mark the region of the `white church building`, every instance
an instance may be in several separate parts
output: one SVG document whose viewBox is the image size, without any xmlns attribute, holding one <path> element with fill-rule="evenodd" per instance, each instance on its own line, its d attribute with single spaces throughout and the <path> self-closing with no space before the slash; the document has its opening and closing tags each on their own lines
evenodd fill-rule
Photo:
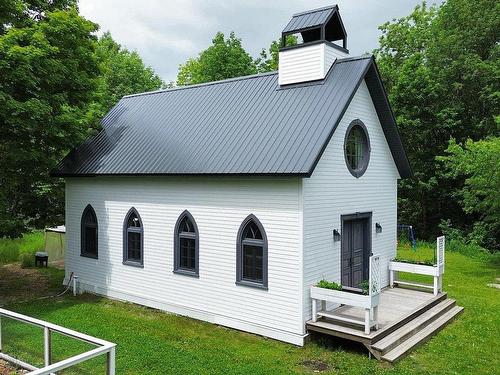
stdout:
<svg viewBox="0 0 500 375">
<path fill-rule="evenodd" d="M 331 280 L 356 291 L 369 277 L 369 259 L 374 252 L 379 256 L 381 289 L 389 285 L 389 262 L 396 255 L 397 199 L 397 180 L 410 176 L 412 172 L 373 56 L 350 56 L 347 47 L 347 35 L 336 5 L 294 15 L 283 31 L 279 70 L 275 72 L 126 96 L 103 118 L 101 132 L 69 153 L 51 175 L 66 179 L 66 282 L 72 273 L 78 277 L 79 290 L 128 301 L 300 345 L 307 335 L 307 323 L 312 317 L 310 289 L 321 279 Z M 287 35 L 298 35 L 298 45 L 286 45 Z"/>
</svg>

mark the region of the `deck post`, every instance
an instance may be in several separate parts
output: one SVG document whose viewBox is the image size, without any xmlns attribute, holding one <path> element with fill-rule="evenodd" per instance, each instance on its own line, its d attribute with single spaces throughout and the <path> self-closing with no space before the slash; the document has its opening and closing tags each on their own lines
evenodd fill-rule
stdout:
<svg viewBox="0 0 500 375">
<path fill-rule="evenodd" d="M 370 308 L 366 308 L 365 311 L 365 334 L 368 335 L 370 334 Z"/>
<path fill-rule="evenodd" d="M 434 276 L 433 279 L 433 294 L 436 296 L 438 293 L 438 280 L 439 276 Z"/>
<path fill-rule="evenodd" d="M 394 275 L 395 271 L 394 270 L 390 270 L 390 287 L 393 288 L 394 288 L 394 279 L 395 279 Z"/>
<path fill-rule="evenodd" d="M 317 321 L 317 300 L 313 298 L 312 301 L 312 321 L 315 322 Z"/>
<path fill-rule="evenodd" d="M 379 327 L 378 322 L 378 305 L 377 305 L 373 307 L 373 320 L 374 320 L 376 324 L 375 323 L 375 328 L 377 331 Z"/>
</svg>

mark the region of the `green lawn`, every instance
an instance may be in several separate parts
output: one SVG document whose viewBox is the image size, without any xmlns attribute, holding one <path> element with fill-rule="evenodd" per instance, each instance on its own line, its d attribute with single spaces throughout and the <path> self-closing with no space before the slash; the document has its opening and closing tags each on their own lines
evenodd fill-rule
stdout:
<svg viewBox="0 0 500 375">
<path fill-rule="evenodd" d="M 198 321 L 138 306 L 89 295 L 48 299 L 20 304 L 10 304 L 8 308 L 117 343 L 117 374 L 165 374 L 169 373 L 206 374 L 260 374 L 313 373 L 318 371 L 335 374 L 487 374 L 500 367 L 498 334 L 500 330 L 500 290 L 490 288 L 485 285 L 499 276 L 499 267 L 485 257 L 473 258 L 454 252 L 447 252 L 444 288 L 466 311 L 455 321 L 427 343 L 394 366 L 368 359 L 366 352 L 360 347 L 346 342 L 318 337 L 302 348 Z M 41 363 L 42 353 L 34 349 L 36 343 L 41 349 L 42 335 L 38 329 L 22 327 L 17 323 L 4 321 L 4 340 L 6 352 L 22 354 L 22 358 L 34 363 Z M 66 338 L 57 337 L 53 348 L 57 360 L 87 348 L 86 344 L 76 344 Z M 432 248 L 422 244 L 416 252 L 403 245 L 398 256 L 406 258 L 432 259 Z M 103 373 L 104 359 L 96 359 L 71 373 Z M 62 279 L 62 272 L 53 272 L 46 277 Z"/>
</svg>

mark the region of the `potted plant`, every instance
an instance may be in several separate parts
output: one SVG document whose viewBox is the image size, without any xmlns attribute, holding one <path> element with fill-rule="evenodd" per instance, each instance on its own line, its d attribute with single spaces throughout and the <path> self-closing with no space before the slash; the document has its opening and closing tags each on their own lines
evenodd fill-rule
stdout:
<svg viewBox="0 0 500 375">
<path fill-rule="evenodd" d="M 322 279 L 313 286 L 311 288 L 311 298 L 324 301 L 341 304 L 366 308 L 371 308 L 374 304 L 378 304 L 378 293 L 373 301 L 369 293 L 369 283 L 367 279 L 360 284 L 360 288 L 355 288 L 343 286 L 335 282 Z"/>
</svg>

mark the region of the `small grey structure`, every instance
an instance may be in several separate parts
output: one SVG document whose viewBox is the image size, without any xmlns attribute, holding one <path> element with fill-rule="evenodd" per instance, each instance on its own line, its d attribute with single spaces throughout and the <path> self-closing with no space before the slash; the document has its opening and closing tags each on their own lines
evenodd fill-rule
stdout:
<svg viewBox="0 0 500 375">
<path fill-rule="evenodd" d="M 347 48 L 347 34 L 336 6 L 295 14 L 282 33 L 283 45 L 279 53 L 280 65 L 277 72 L 126 96 L 103 119 L 101 132 L 69 153 L 53 172 L 53 176 L 66 178 L 66 226 L 67 230 L 66 273 L 78 276 L 78 288 L 301 345 L 307 335 L 306 323 L 319 314 L 311 298 L 311 287 L 324 277 L 356 292 L 370 279 L 373 283 L 372 263 L 377 266 L 377 288 L 389 286 L 389 263 L 396 253 L 397 181 L 412 174 L 373 56 L 349 57 Z M 367 317 L 360 334 L 379 327 Z M 288 35 L 295 35 L 299 43 L 293 46 L 284 45 Z M 366 297 L 351 299 L 365 304 Z M 369 303 L 378 303 L 374 296 Z"/>
</svg>

